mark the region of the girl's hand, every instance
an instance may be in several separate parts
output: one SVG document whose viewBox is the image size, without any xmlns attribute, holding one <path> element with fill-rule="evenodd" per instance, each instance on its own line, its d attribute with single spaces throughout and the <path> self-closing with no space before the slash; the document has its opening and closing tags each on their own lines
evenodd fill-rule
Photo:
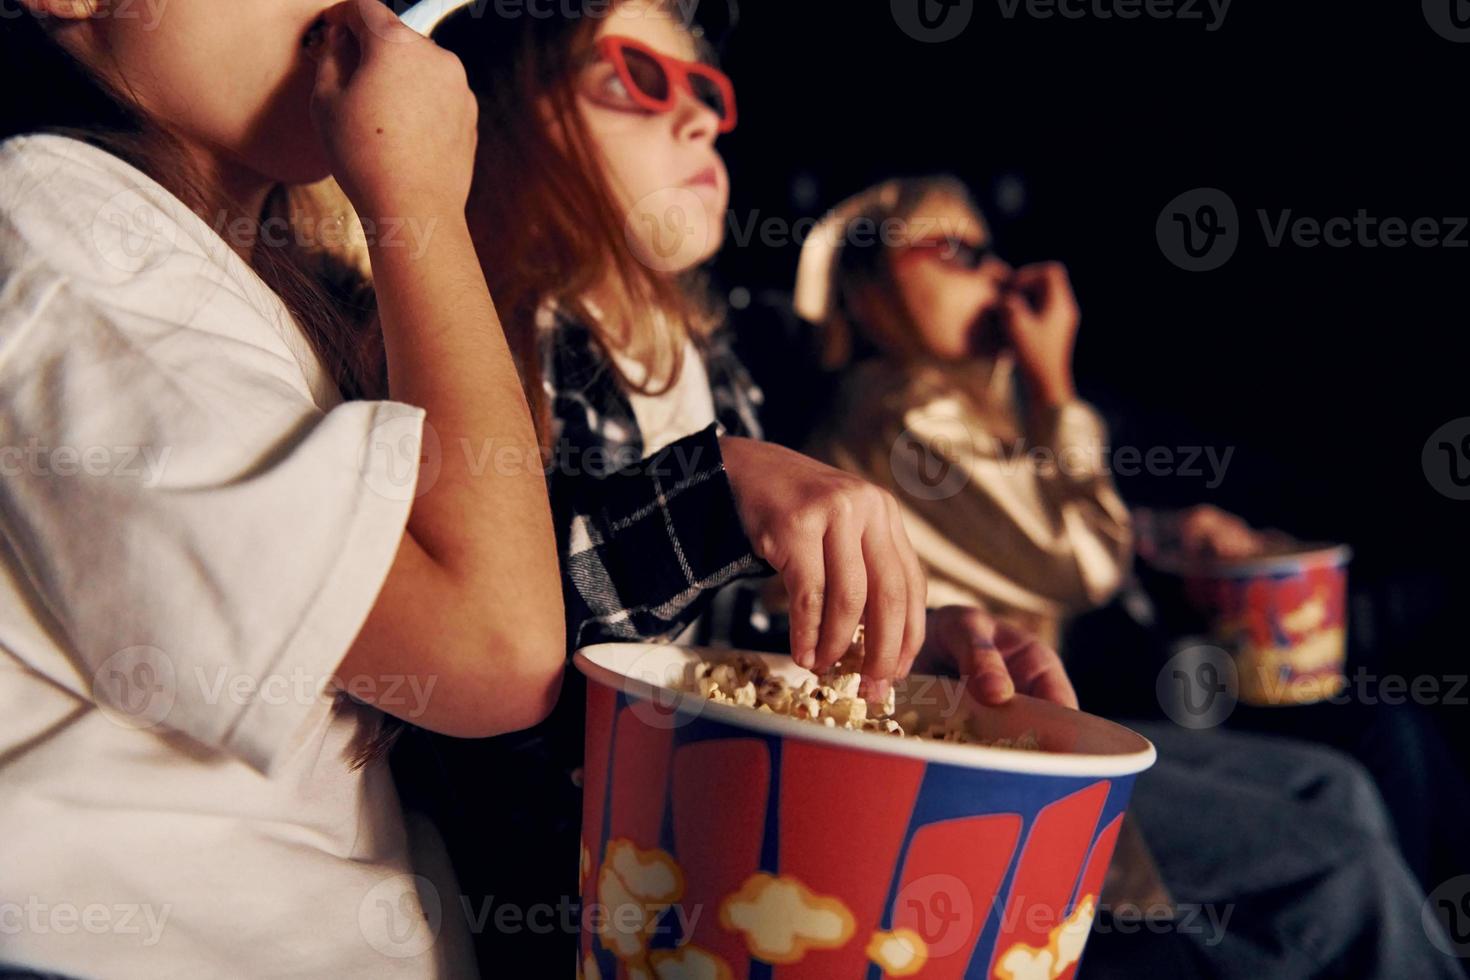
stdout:
<svg viewBox="0 0 1470 980">
<path fill-rule="evenodd" d="M 1179 547 L 1185 556 L 1198 559 L 1239 559 L 1253 557 L 1265 551 L 1272 540 L 1271 536 L 1253 530 L 1245 521 L 1234 515 L 1210 505 L 1199 505 L 1178 514 Z"/>
<path fill-rule="evenodd" d="M 919 656 L 918 669 L 925 673 L 934 673 L 946 667 L 967 680 L 970 693 L 983 704 L 998 705 L 1007 702 L 1017 691 L 1075 709 L 1079 706 L 1076 694 L 1057 653 L 1023 630 L 991 616 L 979 608 L 948 605 L 929 612 L 927 640 Z"/>
<path fill-rule="evenodd" d="M 1049 262 L 1022 267 L 1014 273 L 1002 302 L 1004 311 L 1002 320 L 1022 371 L 1037 398 L 1045 404 L 1060 405 L 1075 399 L 1072 366 L 1072 358 L 1080 314 L 1065 268 L 1059 263 Z"/>
<path fill-rule="evenodd" d="M 790 599 L 791 653 L 798 664 L 818 671 L 835 663 L 848 649 L 860 620 L 865 623 L 864 673 L 869 697 L 881 697 L 893 677 L 906 675 L 924 640 L 926 583 L 924 573 L 906 535 L 896 501 L 889 494 L 860 479 L 779 446 L 729 436 L 721 440 L 721 448 L 743 526 L 758 555 L 778 570 Z"/>
<path fill-rule="evenodd" d="M 327 10 L 328 33 L 320 49 L 312 112 L 337 179 L 360 215 L 379 219 L 419 216 L 463 216 L 472 178 L 477 135 L 478 108 L 459 59 L 405 25 L 380 0 L 349 0 Z"/>
</svg>

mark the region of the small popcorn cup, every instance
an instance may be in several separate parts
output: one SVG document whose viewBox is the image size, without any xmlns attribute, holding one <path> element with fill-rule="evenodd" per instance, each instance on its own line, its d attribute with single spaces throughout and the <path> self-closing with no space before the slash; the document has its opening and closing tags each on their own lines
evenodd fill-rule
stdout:
<svg viewBox="0 0 1470 980">
<path fill-rule="evenodd" d="M 1236 667 L 1239 701 L 1256 706 L 1285 706 L 1315 703 L 1339 693 L 1346 684 L 1348 567 L 1352 551 L 1344 545 L 1299 545 L 1250 559 L 1192 563 L 1159 558 L 1149 559 L 1159 574 L 1151 576 L 1150 591 L 1163 600 L 1169 627 L 1179 632 L 1201 634 L 1232 655 Z"/>
<path fill-rule="evenodd" d="M 878 978 L 1055 980 L 1075 975 L 1134 781 L 1155 760 L 1154 746 L 1136 733 L 1102 719 L 1021 695 L 999 709 L 969 705 L 971 732 L 985 741 L 1033 736 L 1040 751 L 944 742 L 837 728 L 705 699 L 678 689 L 690 662 L 732 653 L 640 644 L 605 644 L 578 651 L 575 665 L 589 678 L 581 865 L 583 913 L 578 975 L 587 980 Z M 899 712 L 917 711 L 926 722 L 953 715 L 967 697 L 959 681 L 914 676 L 898 686 Z M 754 654 L 788 681 L 811 675 L 784 656 Z"/>
</svg>

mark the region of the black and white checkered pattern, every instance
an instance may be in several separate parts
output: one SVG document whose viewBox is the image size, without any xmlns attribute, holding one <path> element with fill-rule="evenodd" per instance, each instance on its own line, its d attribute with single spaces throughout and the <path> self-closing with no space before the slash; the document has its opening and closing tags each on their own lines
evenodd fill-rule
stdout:
<svg viewBox="0 0 1470 980">
<path fill-rule="evenodd" d="M 697 617 L 714 590 L 738 578 L 770 572 L 754 554 L 736 516 L 735 504 L 719 452 L 715 425 L 700 432 L 674 443 L 645 463 L 602 478 L 553 481 L 567 590 L 568 637 L 573 647 L 608 640 L 664 640 L 672 638 Z"/>
<path fill-rule="evenodd" d="M 760 437 L 756 411 L 761 396 L 722 336 L 713 337 L 703 350 L 717 424 L 669 445 L 649 460 L 642 459 L 644 443 L 632 405 L 590 329 L 566 315 L 557 315 L 554 325 L 543 331 L 543 375 L 555 422 L 554 460 L 549 477 L 567 589 L 568 638 L 573 647 L 609 640 L 668 640 L 698 617 L 716 590 L 737 578 L 770 573 L 769 567 L 754 555 L 739 522 L 717 441 L 720 434 Z"/>
</svg>

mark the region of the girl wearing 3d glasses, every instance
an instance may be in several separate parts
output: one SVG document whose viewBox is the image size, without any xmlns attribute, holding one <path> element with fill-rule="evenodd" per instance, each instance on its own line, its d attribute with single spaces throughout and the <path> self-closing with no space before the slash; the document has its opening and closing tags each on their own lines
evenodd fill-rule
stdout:
<svg viewBox="0 0 1470 980">
<path fill-rule="evenodd" d="M 841 656 L 859 622 L 865 623 L 869 690 L 908 673 L 916 662 L 946 663 L 976 678 L 976 690 L 992 702 L 1009 698 L 1017 689 L 1075 705 L 1075 695 L 1053 651 L 974 608 L 925 611 L 925 586 L 889 495 L 854 488 L 856 506 L 810 495 L 839 472 L 759 440 L 758 393 L 734 355 L 698 270 L 721 246 L 729 178 L 714 141 L 737 125 L 735 90 L 673 4 L 627 0 L 602 16 L 495 18 L 461 10 L 434 29 L 434 40 L 460 56 L 482 105 L 477 177 L 467 210 L 481 260 L 518 357 L 548 459 L 550 490 L 568 580 L 568 637 L 573 646 L 606 636 L 671 641 L 690 627 L 718 586 L 774 568 L 791 600 L 790 650 L 799 663 L 823 667 Z M 446 821 L 462 823 L 453 848 L 467 892 L 512 893 L 551 904 L 578 890 L 571 868 L 528 857 L 514 877 L 474 854 L 477 840 L 530 835 L 558 841 L 545 849 L 576 853 L 582 702 L 570 689 L 552 723 L 492 757 L 535 787 L 509 808 L 466 776 L 484 765 L 483 749 L 436 739 L 435 754 L 456 776 Z M 676 504 L 658 518 L 643 555 L 622 565 L 607 560 L 601 538 L 584 533 L 574 515 L 583 475 L 611 485 L 649 467 L 650 457 L 664 470 Z M 702 447 L 719 448 L 728 467 L 760 468 L 761 484 L 735 482 L 726 517 L 703 523 L 681 519 L 677 499 L 702 487 L 697 463 Z M 688 563 L 691 545 L 714 538 L 762 502 L 757 493 L 786 501 L 792 534 L 786 541 L 758 534 L 721 565 Z M 559 954 L 557 937 L 487 935 L 485 962 Z"/>
</svg>

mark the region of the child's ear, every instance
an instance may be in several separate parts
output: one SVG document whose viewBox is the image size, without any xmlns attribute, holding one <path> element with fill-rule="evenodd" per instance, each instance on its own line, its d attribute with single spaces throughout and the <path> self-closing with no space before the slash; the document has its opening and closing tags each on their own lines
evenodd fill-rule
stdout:
<svg viewBox="0 0 1470 980">
<path fill-rule="evenodd" d="M 20 0 L 21 4 L 34 15 L 42 17 L 53 17 L 64 20 L 85 20 L 95 17 L 105 0 Z"/>
</svg>

